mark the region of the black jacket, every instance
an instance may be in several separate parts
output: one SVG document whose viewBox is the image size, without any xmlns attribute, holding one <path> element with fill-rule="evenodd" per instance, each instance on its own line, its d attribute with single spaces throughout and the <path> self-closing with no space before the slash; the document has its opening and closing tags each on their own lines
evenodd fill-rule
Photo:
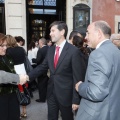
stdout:
<svg viewBox="0 0 120 120">
<path fill-rule="evenodd" d="M 58 61 L 58 63 L 55 70 L 54 66 L 54 62 L 55 46 L 50 47 L 47 54 L 45 59 L 44 59 L 43 63 L 39 65 L 32 71 L 28 74 L 31 80 L 32 79 L 33 79 L 44 73 L 49 67 L 50 71 L 50 78 L 48 82 L 47 97 L 48 97 L 53 93 L 53 89 L 54 89 L 56 96 L 61 105 L 66 106 L 70 106 L 73 104 L 78 104 L 79 106 L 80 98 L 78 94 L 75 89 L 75 84 L 79 81 L 84 79 L 83 76 L 82 66 L 83 64 L 83 59 L 82 61 L 80 50 L 67 42 L 66 42 L 64 46 Z"/>
</svg>

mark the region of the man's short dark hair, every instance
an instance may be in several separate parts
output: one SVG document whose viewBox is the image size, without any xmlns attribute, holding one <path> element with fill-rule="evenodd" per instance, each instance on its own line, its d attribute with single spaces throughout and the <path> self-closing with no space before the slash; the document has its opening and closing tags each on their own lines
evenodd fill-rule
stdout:
<svg viewBox="0 0 120 120">
<path fill-rule="evenodd" d="M 51 23 L 50 28 L 55 25 L 57 25 L 57 29 L 60 31 L 64 29 L 65 31 L 64 36 L 66 40 L 67 32 L 68 34 L 68 29 L 67 24 L 63 21 L 53 21 L 55 22 Z"/>
</svg>

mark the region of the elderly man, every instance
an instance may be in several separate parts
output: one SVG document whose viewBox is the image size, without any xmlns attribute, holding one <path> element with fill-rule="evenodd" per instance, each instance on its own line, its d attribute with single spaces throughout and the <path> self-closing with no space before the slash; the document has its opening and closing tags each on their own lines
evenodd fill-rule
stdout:
<svg viewBox="0 0 120 120">
<path fill-rule="evenodd" d="M 115 45 L 119 48 L 117 49 L 120 49 L 120 34 L 112 34 L 110 38 L 114 45 Z"/>
<path fill-rule="evenodd" d="M 81 101 L 76 118 L 76 120 L 120 120 L 120 94 L 119 96 L 120 88 L 120 51 L 112 43 L 109 39 L 111 34 L 111 29 L 109 25 L 104 21 L 97 21 L 90 24 L 87 29 L 86 38 L 90 47 L 95 48 L 95 50 L 90 54 L 87 71 L 86 73 L 85 82 L 78 82 L 76 85 L 76 89 L 79 93 L 82 98 Z"/>
</svg>

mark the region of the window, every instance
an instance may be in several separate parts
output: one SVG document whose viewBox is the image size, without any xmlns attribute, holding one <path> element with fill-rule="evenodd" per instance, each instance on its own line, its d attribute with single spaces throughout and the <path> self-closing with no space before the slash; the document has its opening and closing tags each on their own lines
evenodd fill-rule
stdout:
<svg viewBox="0 0 120 120">
<path fill-rule="evenodd" d="M 45 37 L 46 31 L 45 33 L 46 29 L 46 21 L 40 20 L 41 19 L 36 19 L 32 21 L 32 27 L 33 33 L 35 38 L 38 38 Z"/>
<path fill-rule="evenodd" d="M 4 0 L 0 0 L 0 3 L 4 3 L 6 1 Z"/>
<path fill-rule="evenodd" d="M 56 13 L 56 8 L 55 10 L 56 6 L 56 0 L 28 0 L 29 10 L 30 13 L 33 14 L 51 14 L 55 15 Z M 48 9 L 45 8 L 48 7 Z M 55 7 L 54 9 L 52 8 Z"/>
<path fill-rule="evenodd" d="M 34 36 L 37 38 L 45 37 L 46 39 L 50 39 L 49 33 L 50 33 L 49 27 L 52 22 L 57 20 L 66 21 L 66 0 L 26 0 L 26 12 L 27 18 L 26 16 L 27 22 L 27 33 L 28 41 L 30 41 L 33 35 Z M 38 23 L 41 21 L 42 21 L 42 23 Z M 37 23 L 36 21 L 37 19 Z"/>
<path fill-rule="evenodd" d="M 56 10 L 54 9 L 39 9 L 29 8 L 29 12 L 32 14 L 51 14 L 49 15 L 53 14 L 52 15 L 56 14 Z"/>
<path fill-rule="evenodd" d="M 49 6 L 56 6 L 56 0 L 28 0 L 28 4 L 31 5 L 36 5 Z"/>
<path fill-rule="evenodd" d="M 79 4 L 75 6 L 74 5 L 73 11 L 74 15 L 73 13 L 73 19 L 74 17 L 73 22 L 73 29 L 76 30 L 80 31 L 83 35 L 85 35 L 88 24 L 89 26 L 90 18 L 90 9 L 87 5 L 83 4 Z"/>
</svg>

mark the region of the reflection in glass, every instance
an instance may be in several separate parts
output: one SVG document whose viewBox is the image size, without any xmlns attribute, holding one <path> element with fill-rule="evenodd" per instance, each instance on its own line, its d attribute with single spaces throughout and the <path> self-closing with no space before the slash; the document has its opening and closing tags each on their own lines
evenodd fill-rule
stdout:
<svg viewBox="0 0 120 120">
<path fill-rule="evenodd" d="M 75 28 L 82 27 L 86 27 L 88 24 L 88 11 L 80 10 L 76 10 L 75 15 Z"/>
<path fill-rule="evenodd" d="M 29 12 L 32 14 L 43 14 L 43 9 L 37 9 L 29 8 Z"/>
<path fill-rule="evenodd" d="M 4 3 L 6 1 L 4 0 L 0 0 L 0 3 Z"/>
<path fill-rule="evenodd" d="M 56 14 L 56 10 L 52 9 L 43 9 L 45 10 L 41 9 L 37 9 L 29 8 L 29 12 L 32 14 Z"/>
<path fill-rule="evenodd" d="M 56 14 L 56 10 L 52 9 L 44 9 L 44 14 Z"/>
<path fill-rule="evenodd" d="M 51 6 L 56 6 L 56 0 L 28 0 L 28 4 L 31 5 L 38 5 Z"/>
<path fill-rule="evenodd" d="M 73 30 L 75 30 L 80 31 L 85 37 L 87 26 L 89 25 L 90 19 L 90 7 L 84 4 L 78 4 L 74 6 L 73 9 L 73 14 L 74 12 L 73 17 Z"/>
<path fill-rule="evenodd" d="M 0 7 L 0 13 L 2 13 L 2 9 L 4 8 Z"/>
<path fill-rule="evenodd" d="M 32 21 L 32 25 L 33 33 L 36 39 L 37 38 L 45 37 L 46 33 L 46 21 L 40 19 L 36 19 Z"/>
</svg>

